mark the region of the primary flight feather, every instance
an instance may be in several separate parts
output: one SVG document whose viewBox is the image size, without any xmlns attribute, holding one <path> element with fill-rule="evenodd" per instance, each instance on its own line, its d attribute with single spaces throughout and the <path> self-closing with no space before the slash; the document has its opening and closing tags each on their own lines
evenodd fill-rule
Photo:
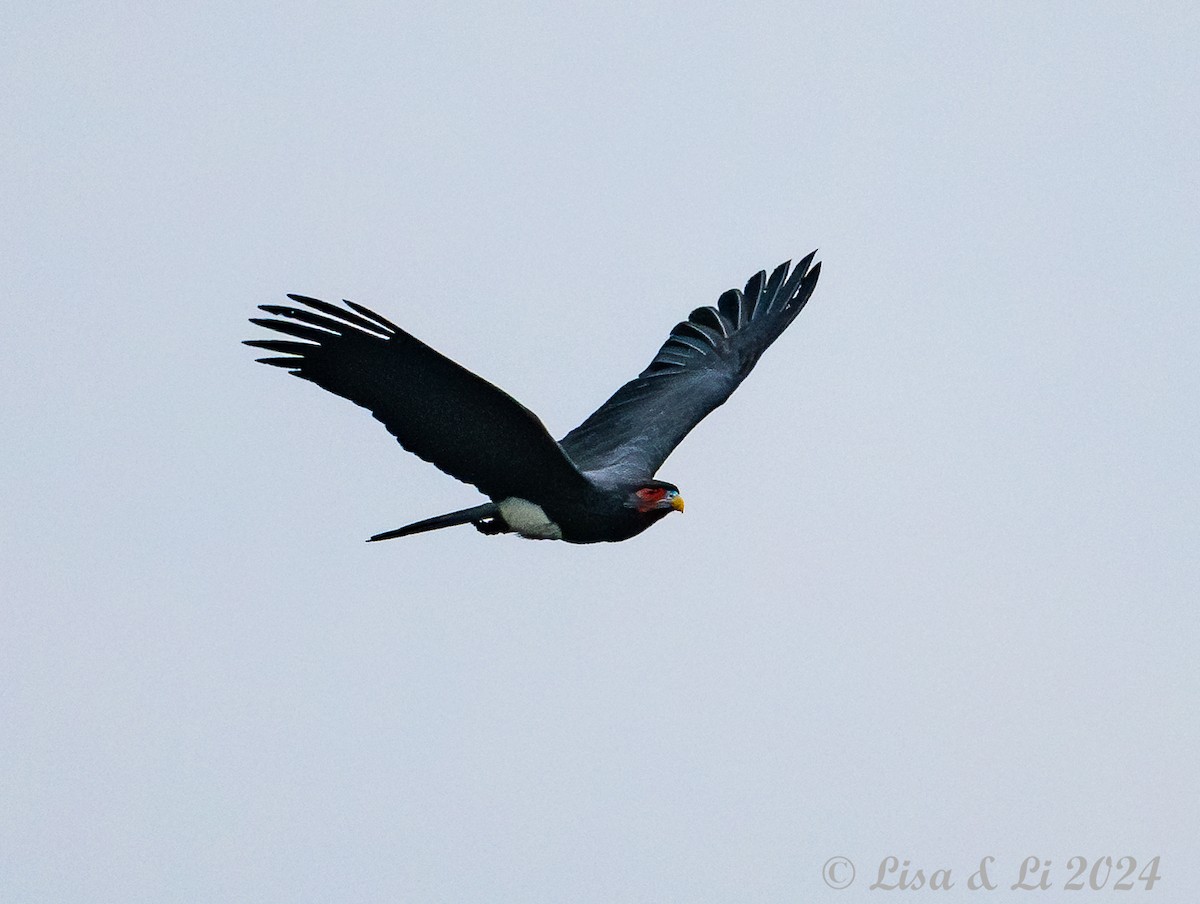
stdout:
<svg viewBox="0 0 1200 904">
<path fill-rule="evenodd" d="M 648 367 L 557 443 L 536 415 L 502 390 L 444 356 L 373 311 L 347 300 L 345 308 L 301 295 L 287 296 L 299 306 L 260 305 L 272 318 L 251 318 L 251 322 L 290 338 L 247 340 L 245 344 L 274 353 L 258 361 L 285 369 L 371 411 L 403 447 L 487 495 L 491 501 L 375 535 L 371 540 L 382 540 L 470 522 L 485 534 L 513 532 L 524 537 L 582 543 L 627 540 L 671 512 L 684 510 L 677 486 L 653 478 L 665 459 L 694 426 L 732 394 L 764 352 L 797 316 L 815 289 L 821 267 L 812 252 L 794 267 L 785 261 L 769 275 L 760 270 L 741 291 L 733 288 L 721 295 L 715 307 L 700 307 L 675 327 Z"/>
</svg>

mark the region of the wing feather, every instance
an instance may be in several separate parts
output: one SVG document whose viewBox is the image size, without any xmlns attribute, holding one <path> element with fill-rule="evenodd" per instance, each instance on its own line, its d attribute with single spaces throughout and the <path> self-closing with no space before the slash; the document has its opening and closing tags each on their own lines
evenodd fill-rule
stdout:
<svg viewBox="0 0 1200 904">
<path fill-rule="evenodd" d="M 764 270 L 751 277 L 742 291 L 731 289 L 721 295 L 715 307 L 700 307 L 675 328 L 647 368 L 636 378 L 623 386 L 591 416 L 561 440 L 561 446 L 582 471 L 591 472 L 614 470 L 625 476 L 651 477 L 679 442 L 709 413 L 727 400 L 762 355 L 805 306 L 819 278 L 821 263 L 812 266 L 815 250 L 791 269 L 789 261 L 778 266 L 768 278 Z"/>
<path fill-rule="evenodd" d="M 369 410 L 408 450 L 496 499 L 515 495 L 535 502 L 585 490 L 588 483 L 534 413 L 497 387 L 450 360 L 369 309 L 347 301 L 348 309 L 305 296 L 289 295 L 300 307 L 264 305 L 260 308 L 274 318 L 251 318 L 251 322 L 292 339 L 248 340 L 245 344 L 286 356 L 259 359 L 263 363 L 289 369 L 292 373 Z"/>
</svg>

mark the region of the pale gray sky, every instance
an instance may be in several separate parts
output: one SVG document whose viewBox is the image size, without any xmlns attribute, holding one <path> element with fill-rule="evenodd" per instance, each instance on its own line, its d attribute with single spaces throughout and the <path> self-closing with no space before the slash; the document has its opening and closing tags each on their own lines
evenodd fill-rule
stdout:
<svg viewBox="0 0 1200 904">
<path fill-rule="evenodd" d="M 1070 856 L 1161 858 L 1161 882 L 1136 900 L 1195 901 L 1200 889 L 1198 446 L 1200 439 L 1200 14 L 1194 4 L 619 4 L 245 3 L 101 4 L 16 1 L 0 12 L 0 249 L 9 314 L 0 344 L 3 628 L 0 645 L 0 902 L 858 902 L 890 897 L 867 888 L 885 855 L 952 871 L 959 891 L 983 855 L 996 856 L 994 901 L 1057 897 L 1009 891 L 1025 855 L 1051 859 L 1060 891 Z M 364 302 L 517 396 L 561 435 L 645 365 L 675 321 L 750 275 L 819 246 L 825 269 L 813 302 L 735 396 L 689 437 L 660 474 L 681 486 L 689 508 L 629 543 L 586 548 L 481 536 L 468 528 L 367 546 L 366 535 L 474 501 L 475 493 L 401 450 L 363 410 L 252 361 L 246 316 L 289 291 Z M 836 854 L 859 868 L 849 890 L 829 890 L 821 866 Z"/>
</svg>

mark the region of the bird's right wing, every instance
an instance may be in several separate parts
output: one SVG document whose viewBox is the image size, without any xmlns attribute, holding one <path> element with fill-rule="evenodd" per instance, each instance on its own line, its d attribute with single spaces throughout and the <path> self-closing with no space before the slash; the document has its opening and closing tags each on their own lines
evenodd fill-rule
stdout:
<svg viewBox="0 0 1200 904">
<path fill-rule="evenodd" d="M 790 261 L 778 266 L 769 278 L 763 270 L 751 278 L 742 292 L 732 288 L 720 297 L 716 307 L 697 308 L 687 320 L 677 325 L 648 367 L 635 379 L 626 384 L 585 421 L 561 440 L 562 447 L 583 472 L 610 470 L 641 476 L 652 476 L 675 447 L 698 422 L 727 400 L 762 355 L 805 306 L 819 278 L 820 262 L 810 268 L 815 250 L 789 271 Z"/>
<path fill-rule="evenodd" d="M 505 392 L 437 352 L 369 309 L 348 301 L 349 310 L 312 298 L 291 294 L 287 296 L 304 307 L 264 305 L 260 309 L 280 319 L 254 318 L 251 322 L 293 338 L 249 340 L 245 344 L 281 355 L 258 360 L 283 368 L 369 410 L 406 449 L 497 500 L 513 495 L 532 501 L 583 490 L 588 484 L 538 418 Z"/>
</svg>

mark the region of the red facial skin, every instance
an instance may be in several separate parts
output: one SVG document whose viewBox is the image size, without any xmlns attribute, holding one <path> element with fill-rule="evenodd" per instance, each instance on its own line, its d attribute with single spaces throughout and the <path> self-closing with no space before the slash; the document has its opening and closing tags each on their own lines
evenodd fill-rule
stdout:
<svg viewBox="0 0 1200 904">
<path fill-rule="evenodd" d="M 656 487 L 648 487 L 637 490 L 635 494 L 639 500 L 638 511 L 646 512 L 656 507 L 664 498 L 667 492 L 666 488 Z"/>
</svg>

